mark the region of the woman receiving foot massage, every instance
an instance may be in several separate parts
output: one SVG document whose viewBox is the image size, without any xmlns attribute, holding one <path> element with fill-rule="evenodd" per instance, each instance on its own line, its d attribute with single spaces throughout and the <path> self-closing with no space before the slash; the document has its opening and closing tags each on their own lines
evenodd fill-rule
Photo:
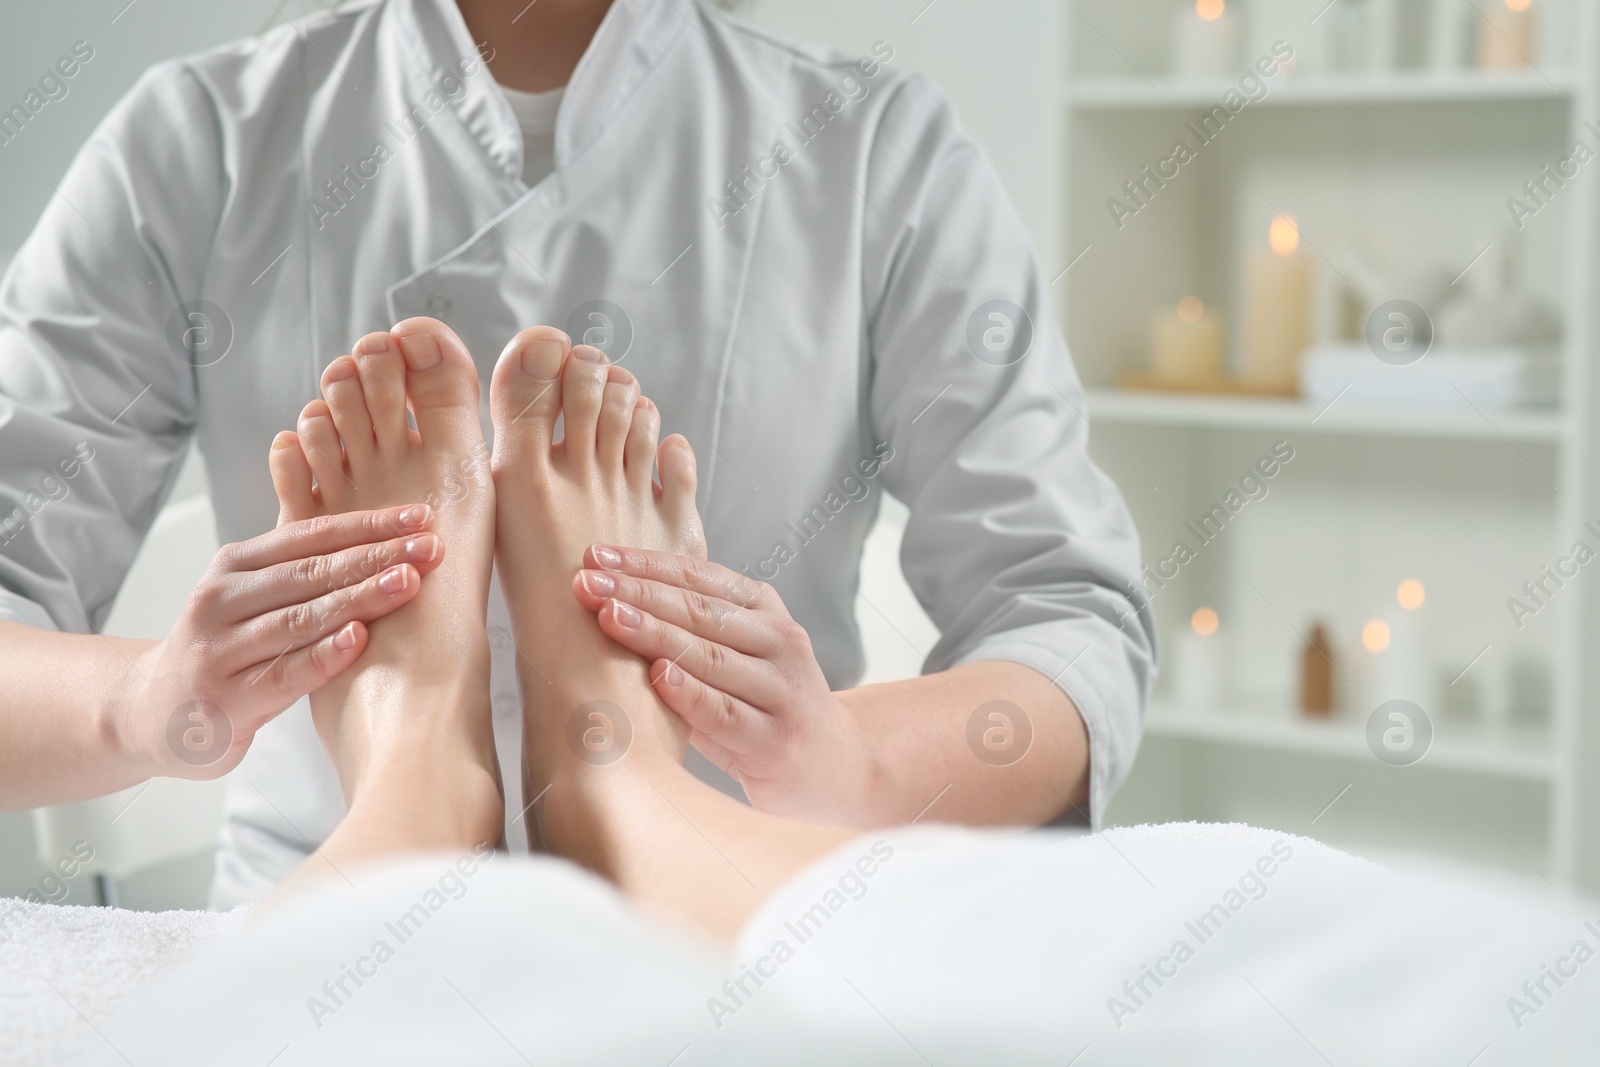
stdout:
<svg viewBox="0 0 1600 1067">
<path fill-rule="evenodd" d="M 1403 878 L 1303 838 L 1236 827 L 1022 830 L 1098 819 L 1133 757 L 1154 652 L 1134 533 L 1118 493 L 1087 459 L 1081 393 L 1025 236 L 986 163 L 932 87 L 882 66 L 776 40 L 709 8 L 675 0 L 381 0 L 151 71 L 84 150 L 0 290 L 0 487 L 6 507 L 0 569 L 0 803 L 20 808 L 99 795 L 156 775 L 233 776 L 214 903 L 264 899 L 249 927 L 97 1032 L 91 1062 L 1258 1063 L 1570 1062 L 1598 1039 L 1598 916 L 1518 891 Z M 225 548 L 166 641 L 116 641 L 95 634 L 193 434 L 206 458 Z M 876 513 L 875 482 L 909 504 L 904 571 L 943 634 L 922 678 L 864 689 L 853 609 L 862 541 Z"/>
</svg>

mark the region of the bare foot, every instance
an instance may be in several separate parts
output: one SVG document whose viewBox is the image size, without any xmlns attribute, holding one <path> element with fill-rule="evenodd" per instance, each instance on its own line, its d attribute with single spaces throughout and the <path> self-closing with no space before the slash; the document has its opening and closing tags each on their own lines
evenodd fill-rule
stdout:
<svg viewBox="0 0 1600 1067">
<path fill-rule="evenodd" d="M 647 663 L 611 642 L 569 593 L 586 549 L 599 542 L 705 557 L 705 546 L 694 502 L 694 460 L 686 441 L 675 436 L 657 447 L 658 411 L 640 396 L 633 375 L 608 367 L 595 349 L 571 349 L 560 331 L 537 327 L 519 334 L 501 355 L 490 390 L 496 437 L 493 463 L 498 507 L 496 551 L 517 645 L 525 709 L 525 795 L 535 798 L 533 843 L 598 871 L 650 909 L 687 921 L 718 938 L 729 939 L 763 896 L 807 861 L 851 836 L 845 831 L 784 823 L 753 811 L 702 784 L 681 767 L 688 727 L 660 701 L 649 684 Z M 553 444 L 557 417 L 564 418 L 565 437 Z M 651 482 L 652 460 L 660 468 L 661 484 Z"/>
<path fill-rule="evenodd" d="M 473 787 L 482 802 L 473 807 L 491 841 L 499 837 L 499 779 L 493 748 L 488 691 L 489 653 L 484 624 L 492 559 L 495 498 L 477 413 L 479 386 L 472 360 L 455 333 L 433 319 L 413 319 L 359 341 L 354 355 L 335 359 L 322 376 L 324 399 L 310 402 L 299 417 L 298 446 L 274 449 L 270 463 L 285 520 L 384 506 L 427 502 L 437 513 L 435 529 L 445 546 L 445 557 L 409 605 L 372 625 L 370 644 L 354 667 L 312 695 L 312 717 L 333 758 L 352 806 L 374 761 L 458 758 L 484 772 Z M 408 409 L 418 429 L 408 427 Z"/>
<path fill-rule="evenodd" d="M 646 547 L 705 558 L 705 541 L 695 504 L 696 464 L 688 442 L 676 434 L 658 446 L 659 410 L 641 394 L 633 374 L 608 364 L 602 351 L 588 346 L 569 347 L 567 335 L 545 326 L 519 332 L 498 362 L 491 387 L 491 408 L 496 431 L 493 467 L 497 493 L 504 504 L 497 517 L 496 555 L 516 631 L 524 697 L 539 697 L 578 655 L 590 671 L 621 671 L 629 683 L 644 676 L 647 665 L 605 638 L 592 615 L 574 602 L 568 590 L 588 548 L 598 542 Z M 673 715 L 666 721 L 682 755 L 681 722 Z M 563 439 L 555 441 L 557 418 L 563 421 Z M 654 466 L 660 466 L 660 484 L 653 481 Z"/>
</svg>

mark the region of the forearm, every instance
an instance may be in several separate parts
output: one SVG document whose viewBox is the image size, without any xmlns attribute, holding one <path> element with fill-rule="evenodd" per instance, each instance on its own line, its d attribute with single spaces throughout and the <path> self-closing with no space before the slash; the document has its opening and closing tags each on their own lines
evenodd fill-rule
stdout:
<svg viewBox="0 0 1600 1067">
<path fill-rule="evenodd" d="M 0 809 L 17 809 L 86 799 L 128 787 L 150 776 L 151 770 L 129 748 L 120 730 L 116 711 L 119 694 L 127 692 L 137 658 L 154 646 L 154 642 L 52 632 L 12 622 L 0 622 Z"/>
<path fill-rule="evenodd" d="M 1085 723 L 1071 699 L 1044 675 L 1025 665 L 1002 661 L 981 661 L 919 678 L 856 688 L 837 694 L 856 722 L 873 767 L 857 799 L 858 826 L 887 825 L 918 819 L 979 825 L 1041 825 L 1071 810 L 1086 809 L 1089 795 L 1089 741 Z M 984 705 L 1003 700 L 1022 712 L 1000 705 L 985 712 L 976 731 L 969 728 L 975 713 Z M 986 731 L 993 747 L 983 745 Z"/>
</svg>

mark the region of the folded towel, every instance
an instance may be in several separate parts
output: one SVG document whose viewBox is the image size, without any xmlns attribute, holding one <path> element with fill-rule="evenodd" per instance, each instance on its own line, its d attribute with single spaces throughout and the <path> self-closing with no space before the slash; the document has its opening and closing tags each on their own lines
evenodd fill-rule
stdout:
<svg viewBox="0 0 1600 1067">
<path fill-rule="evenodd" d="M 118 909 L 39 904 L 20 899 L 0 898 L 0 1050 L 8 1067 L 62 1063 L 103 1041 L 99 1034 L 126 1003 L 146 994 L 172 971 L 238 930 L 249 910 L 246 906 L 227 913 L 180 911 L 153 913 Z"/>
</svg>

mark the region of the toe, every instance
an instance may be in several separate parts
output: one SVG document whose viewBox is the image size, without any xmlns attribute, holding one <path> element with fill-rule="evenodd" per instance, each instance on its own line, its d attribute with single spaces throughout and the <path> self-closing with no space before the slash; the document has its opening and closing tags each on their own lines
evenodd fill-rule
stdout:
<svg viewBox="0 0 1600 1067">
<path fill-rule="evenodd" d="M 538 326 L 521 330 L 507 345 L 497 362 L 491 382 L 490 404 L 495 433 L 495 453 L 499 457 L 526 441 L 546 456 L 553 439 L 562 404 L 561 372 L 571 346 L 567 334 L 551 327 Z"/>
<path fill-rule="evenodd" d="M 279 524 L 310 518 L 316 514 L 316 505 L 313 490 L 313 475 L 297 434 L 291 431 L 283 431 L 274 439 L 269 456 L 269 467 L 275 491 L 280 502 Z"/>
<path fill-rule="evenodd" d="M 304 454 L 326 499 L 331 494 L 338 494 L 349 480 L 344 469 L 342 450 L 329 407 L 325 401 L 318 399 L 306 404 L 296 425 Z"/>
<path fill-rule="evenodd" d="M 419 432 L 425 442 L 432 436 L 470 439 L 481 435 L 478 418 L 479 388 L 476 369 L 469 353 L 456 334 L 441 322 L 430 318 L 412 318 L 398 324 L 391 332 L 404 356 L 406 368 L 406 395 Z"/>
<path fill-rule="evenodd" d="M 406 396 L 405 367 L 395 340 L 387 331 L 365 335 L 356 345 L 354 358 L 373 436 L 380 451 L 392 452 L 407 443 L 409 428 L 406 417 Z"/>
<path fill-rule="evenodd" d="M 323 395 L 330 409 L 336 429 L 345 448 L 347 459 L 356 468 L 370 458 L 375 449 L 373 430 L 355 360 L 347 356 L 340 356 L 325 370 L 321 382 Z"/>
<path fill-rule="evenodd" d="M 625 380 L 609 381 L 604 387 L 596 437 L 596 458 L 603 469 L 619 473 L 623 472 L 625 446 L 639 394 L 639 386 L 630 373 Z M 612 368 L 613 375 L 626 374 L 619 368 Z"/>
<path fill-rule="evenodd" d="M 695 513 L 695 494 L 697 483 L 696 459 L 691 447 L 682 435 L 674 434 L 661 443 L 656 458 L 660 476 L 661 505 L 669 521 L 675 525 L 685 517 Z"/>
<path fill-rule="evenodd" d="M 636 490 L 641 490 L 651 485 L 660 423 L 659 411 L 651 400 L 641 396 L 636 402 L 626 442 L 624 462 L 626 475 L 630 485 Z"/>
<path fill-rule="evenodd" d="M 596 429 L 609 367 L 605 354 L 597 348 L 582 345 L 574 347 L 563 374 L 562 393 L 565 450 L 568 456 L 578 461 L 591 460 L 594 454 Z"/>
</svg>

